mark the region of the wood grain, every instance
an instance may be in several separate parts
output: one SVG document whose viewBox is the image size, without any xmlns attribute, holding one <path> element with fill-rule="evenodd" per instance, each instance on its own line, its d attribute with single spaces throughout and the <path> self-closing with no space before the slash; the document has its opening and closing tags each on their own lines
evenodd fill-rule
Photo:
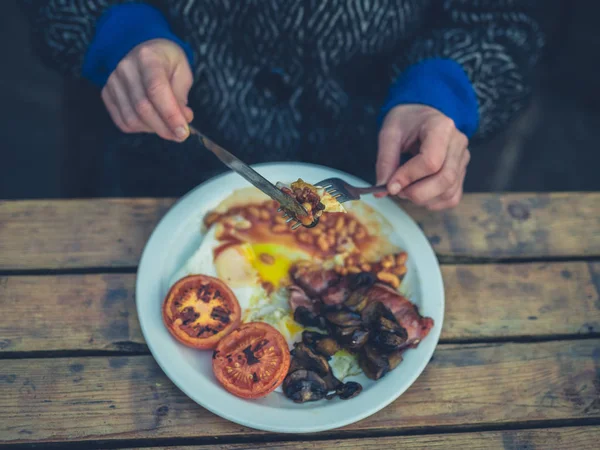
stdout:
<svg viewBox="0 0 600 450">
<path fill-rule="evenodd" d="M 49 201 L 43 200 L 21 201 L 0 201 L 0 269 L 49 269 L 95 267 L 131 267 L 137 264 L 143 247 L 158 221 L 173 203 L 171 199 L 104 199 L 102 200 L 67 200 Z"/>
<path fill-rule="evenodd" d="M 361 450 L 401 449 L 406 450 L 438 449 L 501 450 L 531 450 L 536 449 L 573 450 L 597 449 L 600 438 L 600 427 L 591 426 L 579 428 L 571 427 L 548 429 L 490 432 L 445 434 L 421 436 L 406 436 L 316 441 L 278 442 L 268 444 L 269 450 L 324 450 L 328 449 Z M 201 446 L 186 446 L 152 447 L 153 450 L 254 450 L 264 449 L 267 444 L 261 442 L 252 444 L 224 444 Z"/>
<path fill-rule="evenodd" d="M 453 210 L 442 213 L 431 213 L 411 205 L 403 205 L 423 228 L 438 255 L 447 260 L 471 258 L 492 259 L 514 258 L 595 257 L 600 255 L 600 193 L 558 193 L 554 194 L 508 194 L 504 195 L 478 194 L 466 195 L 460 206 Z M 137 265 L 143 247 L 154 226 L 172 204 L 172 199 L 106 199 L 101 200 L 25 201 L 0 201 L 0 270 L 31 269 L 53 269 L 99 267 L 133 267 Z"/>
<path fill-rule="evenodd" d="M 551 193 L 547 194 L 466 194 L 457 208 L 437 214 L 429 213 L 411 204 L 403 204 L 404 208 L 422 227 L 438 255 L 453 258 L 482 258 L 486 259 L 594 256 L 600 256 L 600 193 Z"/>
<path fill-rule="evenodd" d="M 597 420 L 600 416 L 600 340 L 587 340 L 527 344 L 441 345 L 426 370 L 410 389 L 395 402 L 370 418 L 336 431 L 336 437 L 343 438 L 345 433 L 384 431 L 391 433 L 412 430 L 430 430 L 437 426 L 452 427 L 515 423 L 524 426 L 546 420 L 590 419 Z M 150 356 L 84 358 L 57 358 L 37 360 L 4 360 L 0 366 L 0 437 L 4 443 L 34 443 L 71 440 L 195 437 L 211 439 L 221 436 L 241 438 L 262 436 L 262 432 L 245 428 L 220 418 L 195 404 L 170 383 Z"/>
<path fill-rule="evenodd" d="M 446 292 L 446 312 L 442 340 L 450 340 L 534 336 L 565 336 L 600 332 L 600 283 L 600 263 L 559 263 L 535 264 L 442 266 Z M 62 351 L 75 350 L 146 350 L 136 314 L 134 295 L 135 276 L 130 274 L 103 274 L 98 275 L 20 276 L 0 277 L 0 309 L 4 317 L 0 322 L 0 352 Z M 27 326 L 23 326 L 23 318 L 27 318 Z"/>
</svg>

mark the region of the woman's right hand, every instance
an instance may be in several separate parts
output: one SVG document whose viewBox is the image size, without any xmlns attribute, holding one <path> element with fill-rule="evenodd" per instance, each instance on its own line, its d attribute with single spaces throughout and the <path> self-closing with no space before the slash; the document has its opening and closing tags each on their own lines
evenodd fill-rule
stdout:
<svg viewBox="0 0 600 450">
<path fill-rule="evenodd" d="M 193 81 L 192 73 L 185 53 L 179 45 L 167 39 L 154 39 L 140 44 L 131 50 L 120 62 L 109 78 L 101 93 L 105 105 L 112 119 L 121 131 L 128 133 L 155 133 L 165 139 L 181 142 L 189 136 L 189 124 L 193 118 L 193 112 L 187 105 L 187 97 Z"/>
</svg>

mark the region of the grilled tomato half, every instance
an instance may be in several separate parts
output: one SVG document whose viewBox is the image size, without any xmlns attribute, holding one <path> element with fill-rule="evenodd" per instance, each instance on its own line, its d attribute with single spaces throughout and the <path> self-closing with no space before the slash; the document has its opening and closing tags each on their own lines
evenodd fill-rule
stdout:
<svg viewBox="0 0 600 450">
<path fill-rule="evenodd" d="M 213 371 L 217 379 L 228 392 L 240 397 L 250 399 L 263 397 L 273 391 L 282 383 L 288 372 L 291 358 L 288 345 L 282 334 L 270 325 L 260 322 L 251 322 L 241 326 L 220 341 L 213 355 L 212 363 Z"/>
<path fill-rule="evenodd" d="M 163 304 L 162 314 L 165 325 L 171 334 L 184 345 L 199 349 L 214 349 L 220 340 L 240 325 L 241 310 L 235 294 L 231 290 L 224 282 L 216 278 L 204 275 L 191 275 L 181 279 L 174 284 L 167 295 Z"/>
</svg>

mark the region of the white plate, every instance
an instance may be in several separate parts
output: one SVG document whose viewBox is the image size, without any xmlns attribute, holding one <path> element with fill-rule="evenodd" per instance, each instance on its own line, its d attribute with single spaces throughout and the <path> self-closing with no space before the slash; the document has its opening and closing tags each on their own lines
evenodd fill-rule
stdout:
<svg viewBox="0 0 600 450">
<path fill-rule="evenodd" d="M 444 315 L 444 290 L 438 262 L 426 238 L 414 221 L 390 199 L 376 199 L 370 196 L 363 199 L 386 217 L 394 227 L 395 233 L 394 241 L 403 247 L 409 254 L 407 282 L 411 300 L 418 305 L 422 314 L 434 318 L 435 324 L 428 336 L 416 349 L 407 351 L 400 366 L 377 382 L 373 382 L 362 376 L 357 378 L 365 388 L 358 397 L 346 401 L 337 399 L 296 405 L 281 394 L 273 393 L 261 400 L 245 400 L 231 395 L 218 384 L 211 370 L 211 352 L 193 350 L 178 343 L 164 327 L 161 315 L 161 304 L 170 287 L 168 283 L 173 275 L 198 247 L 201 240 L 200 230 L 203 216 L 235 190 L 249 185 L 238 174 L 228 173 L 203 183 L 179 200 L 162 219 L 152 234 L 143 252 L 137 275 L 136 294 L 137 311 L 143 334 L 152 354 L 167 376 L 189 397 L 212 412 L 233 422 L 256 429 L 286 433 L 318 432 L 344 426 L 368 417 L 388 405 L 404 392 L 422 372 L 429 361 L 438 342 Z M 339 177 L 352 184 L 366 186 L 365 182 L 353 176 L 325 167 L 299 163 L 272 163 L 254 166 L 257 171 L 273 182 L 294 180 L 301 176 L 304 180 L 314 183 L 333 176 Z"/>
</svg>

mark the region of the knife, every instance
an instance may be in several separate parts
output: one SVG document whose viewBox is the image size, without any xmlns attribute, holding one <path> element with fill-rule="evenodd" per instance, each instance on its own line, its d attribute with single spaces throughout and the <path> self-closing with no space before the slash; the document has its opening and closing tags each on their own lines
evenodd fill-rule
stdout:
<svg viewBox="0 0 600 450">
<path fill-rule="evenodd" d="M 308 215 L 307 211 L 304 208 L 298 201 L 289 195 L 283 192 L 257 172 L 232 154 L 211 140 L 192 126 L 189 126 L 191 134 L 195 135 L 203 146 L 212 152 L 226 165 L 268 196 L 279 203 L 283 209 L 293 213 L 296 217 L 300 217 Z"/>
</svg>

